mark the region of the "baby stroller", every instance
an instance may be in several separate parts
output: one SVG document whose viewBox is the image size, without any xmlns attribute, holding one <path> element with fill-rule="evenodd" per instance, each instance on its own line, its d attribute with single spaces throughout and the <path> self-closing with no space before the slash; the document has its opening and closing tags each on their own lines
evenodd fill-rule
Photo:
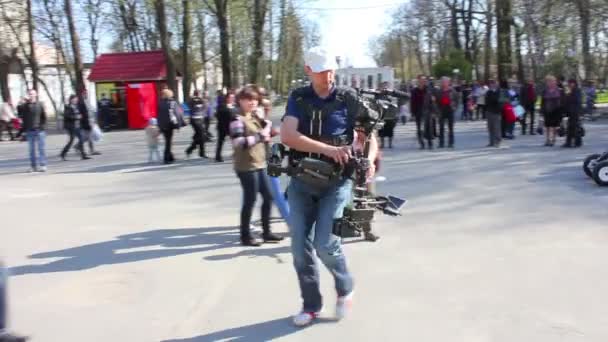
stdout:
<svg viewBox="0 0 608 342">
<path fill-rule="evenodd" d="M 603 186 L 608 186 L 608 151 L 601 154 L 593 154 L 588 156 L 584 161 L 583 165 L 583 169 L 586 175 L 594 180 L 598 185 Z"/>
</svg>

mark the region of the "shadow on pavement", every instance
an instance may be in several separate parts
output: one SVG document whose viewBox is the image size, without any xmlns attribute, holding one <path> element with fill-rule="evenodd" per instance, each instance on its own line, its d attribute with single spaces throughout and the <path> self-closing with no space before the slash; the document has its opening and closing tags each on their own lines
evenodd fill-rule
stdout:
<svg viewBox="0 0 608 342">
<path fill-rule="evenodd" d="M 546 184 L 547 186 L 566 185 L 571 189 L 585 195 L 589 195 L 599 197 L 608 197 L 608 188 L 599 186 L 590 178 L 585 175 L 582 169 L 582 161 L 580 165 L 558 166 L 550 170 L 544 172 L 530 182 L 535 183 Z"/>
<path fill-rule="evenodd" d="M 238 227 L 208 227 L 199 228 L 161 229 L 120 236 L 113 240 L 91 244 L 55 251 L 40 253 L 29 256 L 30 259 L 61 258 L 45 264 L 35 264 L 12 267 L 9 271 L 12 276 L 32 274 L 77 271 L 95 268 L 99 266 L 135 262 L 201 252 L 205 252 L 229 248 L 240 247 Z M 288 247 L 268 248 L 249 248 L 235 253 L 206 259 L 210 260 L 222 260 L 246 255 L 253 256 L 272 256 L 277 253 L 289 252 Z"/>
<path fill-rule="evenodd" d="M 231 341 L 254 342 L 263 342 L 270 341 L 299 332 L 306 328 L 298 328 L 293 325 L 291 321 L 291 317 L 286 317 L 265 322 L 253 324 L 241 327 L 232 328 L 191 338 L 166 340 L 161 342 L 203 342 L 222 341 L 227 340 Z M 327 318 L 319 318 L 315 324 L 320 324 L 335 323 L 335 320 Z"/>
</svg>

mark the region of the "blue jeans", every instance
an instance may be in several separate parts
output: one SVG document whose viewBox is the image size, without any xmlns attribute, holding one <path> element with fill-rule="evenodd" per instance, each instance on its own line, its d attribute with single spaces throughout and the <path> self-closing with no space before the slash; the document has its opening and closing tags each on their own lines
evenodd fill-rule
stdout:
<svg viewBox="0 0 608 342">
<path fill-rule="evenodd" d="M 338 296 L 344 296 L 353 291 L 353 280 L 347 269 L 346 258 L 342 251 L 340 238 L 332 233 L 334 220 L 342 217 L 344 207 L 350 202 L 352 195 L 352 183 L 351 179 L 343 180 L 338 184 L 322 191 L 316 190 L 293 178 L 288 187 L 288 200 L 290 211 L 287 221 L 291 236 L 291 245 L 294 265 L 298 278 L 305 312 L 316 312 L 322 308 L 322 298 L 319 288 L 319 273 L 314 255 L 316 250 L 317 255 L 334 277 L 336 289 Z"/>
<path fill-rule="evenodd" d="M 29 155 L 30 159 L 31 167 L 35 169 L 39 166 L 46 166 L 47 162 L 45 146 L 45 141 L 46 135 L 43 130 L 31 130 L 26 132 L 26 137 L 28 142 L 29 148 Z M 36 156 L 36 146 L 38 149 L 38 159 Z"/>
<path fill-rule="evenodd" d="M 258 192 L 262 195 L 263 201 L 261 208 L 261 218 L 263 233 L 270 234 L 270 217 L 272 205 L 272 197 L 268 175 L 266 173 L 266 168 L 244 172 L 236 172 L 243 189 L 242 205 L 240 219 L 240 227 L 241 241 L 245 241 L 251 238 L 250 226 L 252 214 Z"/>
</svg>

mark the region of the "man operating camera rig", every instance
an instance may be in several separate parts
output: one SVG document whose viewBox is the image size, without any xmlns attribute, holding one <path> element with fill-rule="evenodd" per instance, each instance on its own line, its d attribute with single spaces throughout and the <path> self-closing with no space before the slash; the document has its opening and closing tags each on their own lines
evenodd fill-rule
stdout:
<svg viewBox="0 0 608 342">
<path fill-rule="evenodd" d="M 281 129 L 281 142 L 289 147 L 292 154 L 298 154 L 303 158 L 300 165 L 303 172 L 293 176 L 287 190 L 290 212 L 287 221 L 290 230 L 293 258 L 303 301 L 303 309 L 293 318 L 295 326 L 309 325 L 318 315 L 323 305 L 319 287 L 319 274 L 315 261 L 315 252 L 334 277 L 337 294 L 336 319 L 342 319 L 351 308 L 353 297 L 353 280 L 347 268 L 346 258 L 342 250 L 340 237 L 333 234 L 335 225 L 342 217 L 345 206 L 351 201 L 353 182 L 346 167 L 353 156 L 352 146 L 357 134 L 355 129 L 359 119 L 371 112 L 353 89 L 345 87 L 337 87 L 334 83 L 334 73 L 337 66 L 335 58 L 322 48 L 314 47 L 305 53 L 305 70 L 311 81 L 310 85 L 294 90 L 289 97 Z M 375 136 L 370 136 L 367 144 L 368 178 L 374 175 L 374 162 L 378 149 Z"/>
</svg>

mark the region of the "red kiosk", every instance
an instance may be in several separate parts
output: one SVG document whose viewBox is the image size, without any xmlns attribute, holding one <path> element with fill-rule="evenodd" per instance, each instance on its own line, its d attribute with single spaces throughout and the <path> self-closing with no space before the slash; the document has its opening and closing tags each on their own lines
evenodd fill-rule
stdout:
<svg viewBox="0 0 608 342">
<path fill-rule="evenodd" d="M 110 53 L 100 55 L 93 66 L 88 79 L 95 83 L 97 100 L 101 99 L 103 93 L 112 100 L 114 113 L 119 127 L 134 129 L 146 128 L 149 118 L 156 117 L 160 91 L 165 84 L 167 75 L 165 58 L 163 51 L 153 51 L 118 53 Z"/>
</svg>

